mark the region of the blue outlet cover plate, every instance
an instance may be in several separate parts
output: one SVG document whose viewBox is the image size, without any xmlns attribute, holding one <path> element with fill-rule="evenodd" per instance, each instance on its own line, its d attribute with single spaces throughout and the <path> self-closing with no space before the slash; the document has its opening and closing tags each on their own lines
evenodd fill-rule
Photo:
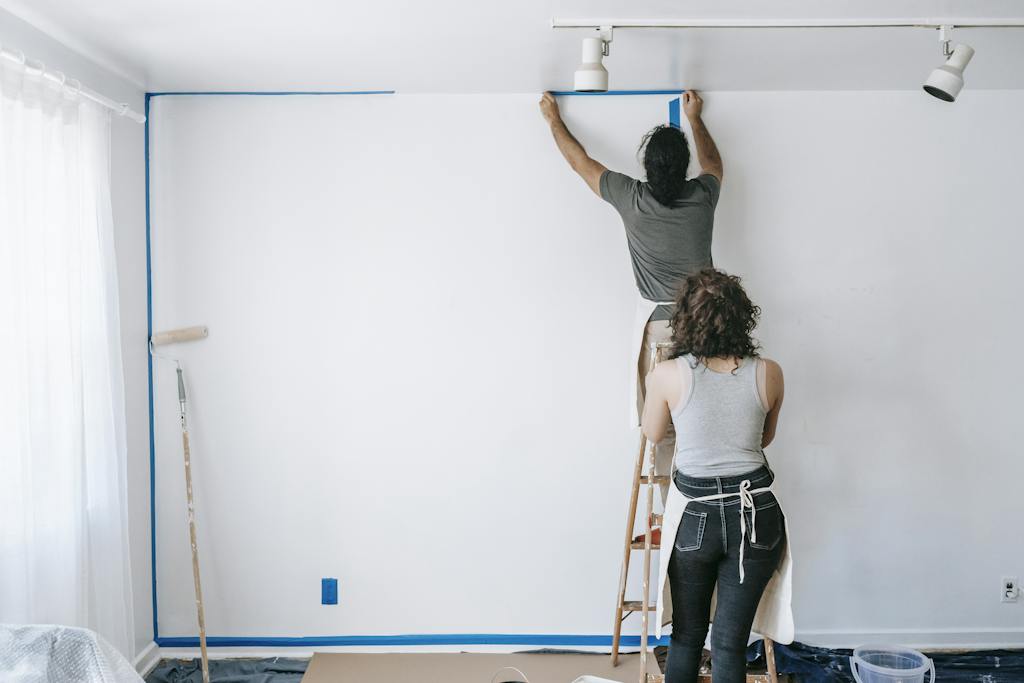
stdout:
<svg viewBox="0 0 1024 683">
<path fill-rule="evenodd" d="M 338 605 L 338 580 L 335 578 L 323 578 L 321 588 L 321 601 L 323 605 Z"/>
</svg>

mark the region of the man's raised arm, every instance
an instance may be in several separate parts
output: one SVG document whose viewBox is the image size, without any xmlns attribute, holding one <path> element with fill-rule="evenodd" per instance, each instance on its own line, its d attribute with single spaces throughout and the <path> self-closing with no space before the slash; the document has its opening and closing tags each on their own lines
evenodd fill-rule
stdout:
<svg viewBox="0 0 1024 683">
<path fill-rule="evenodd" d="M 556 100 L 550 92 L 545 92 L 539 104 L 542 115 L 548 123 L 557 146 L 574 171 L 582 177 L 595 194 L 600 195 L 600 179 L 606 168 L 600 163 L 590 157 L 582 146 L 571 133 L 562 121 Z"/>
<path fill-rule="evenodd" d="M 703 102 L 699 94 L 695 91 L 688 91 L 683 94 L 683 108 L 691 127 L 698 158 L 703 173 L 715 176 L 721 183 L 723 176 L 723 163 L 716 145 L 701 118 Z"/>
</svg>

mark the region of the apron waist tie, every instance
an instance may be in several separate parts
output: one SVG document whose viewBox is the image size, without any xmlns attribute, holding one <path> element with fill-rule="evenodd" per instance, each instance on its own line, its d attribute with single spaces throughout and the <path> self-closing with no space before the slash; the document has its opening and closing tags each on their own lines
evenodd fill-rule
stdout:
<svg viewBox="0 0 1024 683">
<path fill-rule="evenodd" d="M 753 496 L 757 494 L 771 491 L 771 486 L 751 490 L 751 483 L 748 478 L 741 482 L 738 492 L 714 494 L 695 498 L 686 498 L 691 502 L 707 502 L 734 497 L 738 497 L 740 503 L 739 507 L 741 536 L 739 550 L 739 576 L 741 585 L 745 579 L 744 564 L 744 550 L 747 528 L 744 511 L 748 507 L 751 512 L 751 525 L 750 538 L 752 542 L 756 542 L 756 508 L 754 504 Z"/>
</svg>

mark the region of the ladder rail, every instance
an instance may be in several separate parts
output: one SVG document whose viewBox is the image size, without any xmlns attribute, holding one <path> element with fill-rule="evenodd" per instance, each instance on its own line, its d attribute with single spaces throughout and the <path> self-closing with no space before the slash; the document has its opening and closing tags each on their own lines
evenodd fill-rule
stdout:
<svg viewBox="0 0 1024 683">
<path fill-rule="evenodd" d="M 628 506 L 623 554 L 613 626 L 613 633 L 611 653 L 612 665 L 617 667 L 621 640 L 622 623 L 631 611 L 625 610 L 631 552 L 633 545 L 634 530 L 641 483 L 649 484 L 654 482 L 655 471 L 652 467 L 647 476 L 643 475 L 645 457 L 649 444 L 653 453 L 656 444 L 650 443 L 641 429 L 639 446 L 634 467 L 630 498 Z M 651 372 L 662 356 L 662 352 L 672 346 L 668 341 L 648 345 L 651 351 L 647 372 Z M 644 523 L 646 532 L 645 536 L 648 540 L 650 536 L 652 510 L 648 510 L 647 518 Z M 649 573 L 645 571 L 645 576 Z"/>
<path fill-rule="evenodd" d="M 641 674 L 640 683 L 647 683 L 647 666 L 648 652 L 649 618 L 651 605 L 650 598 L 650 569 L 652 553 L 652 533 L 651 518 L 653 513 L 654 493 L 654 474 L 656 454 L 656 445 L 652 443 L 649 450 L 647 487 L 643 561 L 642 594 L 641 617 L 642 621 L 641 648 Z"/>
<path fill-rule="evenodd" d="M 614 622 L 612 649 L 611 657 L 613 666 L 617 666 L 621 638 L 622 622 L 625 617 L 624 610 L 633 535 L 633 530 L 635 525 L 640 483 L 647 442 L 646 436 L 641 433 L 640 446 L 635 465 L 629 505 L 627 513 L 627 519 L 623 554 Z"/>
</svg>

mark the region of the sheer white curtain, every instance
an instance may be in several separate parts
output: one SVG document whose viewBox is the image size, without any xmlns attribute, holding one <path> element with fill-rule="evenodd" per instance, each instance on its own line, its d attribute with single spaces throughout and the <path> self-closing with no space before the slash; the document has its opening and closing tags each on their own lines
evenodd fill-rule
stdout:
<svg viewBox="0 0 1024 683">
<path fill-rule="evenodd" d="M 126 497 L 126 455 L 122 366 L 110 195 L 109 112 L 78 99 L 18 67 L 0 66 L 0 622 L 60 624 L 93 628 L 128 657 L 134 656 Z"/>
</svg>

